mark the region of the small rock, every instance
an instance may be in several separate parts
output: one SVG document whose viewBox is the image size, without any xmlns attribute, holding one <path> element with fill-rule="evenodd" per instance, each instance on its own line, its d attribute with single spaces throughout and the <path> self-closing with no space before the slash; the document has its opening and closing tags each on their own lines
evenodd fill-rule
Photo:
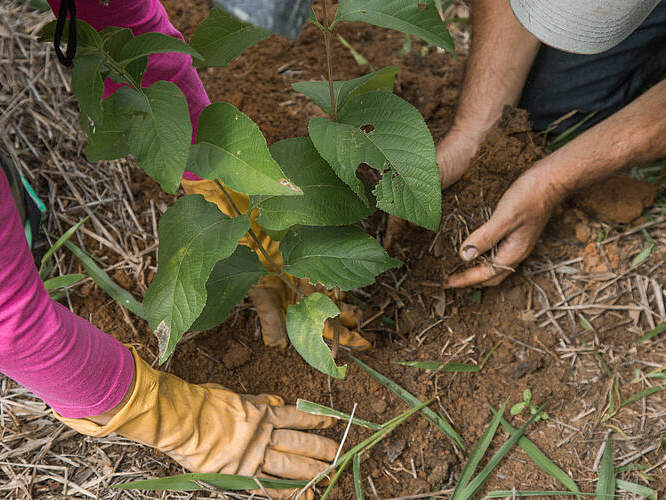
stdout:
<svg viewBox="0 0 666 500">
<path fill-rule="evenodd" d="M 377 399 L 370 404 L 370 407 L 372 411 L 379 415 L 383 414 L 387 409 L 388 406 L 385 400 L 381 399 Z"/>
<path fill-rule="evenodd" d="M 658 190 L 658 186 L 626 176 L 614 176 L 579 192 L 574 199 L 575 206 L 603 220 L 618 223 L 628 223 L 639 217 L 647 207 L 652 205 Z"/>
<path fill-rule="evenodd" d="M 237 341 L 231 340 L 228 344 L 227 351 L 222 360 L 225 366 L 229 369 L 233 369 L 242 366 L 250 360 L 251 356 L 251 350 Z"/>
<path fill-rule="evenodd" d="M 403 437 L 395 436 L 387 439 L 384 443 L 384 448 L 389 462 L 392 463 L 402 454 L 406 446 L 406 439 Z"/>
<path fill-rule="evenodd" d="M 575 226 L 575 235 L 577 240 L 582 243 L 587 243 L 593 238 L 594 234 L 592 228 L 588 225 L 582 222 L 578 222 Z"/>
<path fill-rule="evenodd" d="M 527 375 L 532 373 L 542 368 L 543 366 L 543 360 L 541 357 L 536 359 L 528 360 L 520 363 L 516 366 L 512 368 L 512 374 L 511 374 L 514 379 L 520 379 Z"/>
<path fill-rule="evenodd" d="M 448 481 L 450 470 L 450 463 L 446 461 L 442 460 L 437 463 L 432 469 L 427 478 L 428 483 L 434 488 L 439 487 L 442 485 L 447 483 Z"/>
</svg>

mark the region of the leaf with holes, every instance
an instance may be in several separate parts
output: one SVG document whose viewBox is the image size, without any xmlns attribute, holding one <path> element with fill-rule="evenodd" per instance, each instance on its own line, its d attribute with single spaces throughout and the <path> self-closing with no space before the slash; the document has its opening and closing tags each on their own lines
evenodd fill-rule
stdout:
<svg viewBox="0 0 666 500">
<path fill-rule="evenodd" d="M 277 142 L 270 147 L 270 152 L 291 180 L 303 190 L 303 196 L 280 196 L 258 197 L 254 200 L 261 214 L 257 221 L 264 228 L 275 231 L 283 230 L 297 224 L 315 226 L 345 225 L 355 223 L 369 216 L 372 212 L 335 174 L 329 165 L 317 152 L 309 138 L 294 138 Z"/>
<path fill-rule="evenodd" d="M 182 336 L 202 313 L 207 299 L 206 283 L 216 263 L 234 253 L 238 240 L 249 230 L 249 220 L 246 214 L 231 219 L 219 211 L 216 205 L 208 202 L 200 195 L 190 195 L 182 198 L 166 211 L 159 222 L 159 238 L 158 271 L 145 296 L 144 305 L 150 326 L 160 334 L 159 360 L 162 364 L 169 356 Z"/>
<path fill-rule="evenodd" d="M 296 304 L 288 307 L 286 315 L 286 327 L 289 338 L 293 346 L 308 363 L 315 368 L 337 379 L 344 379 L 346 372 L 346 366 L 337 366 L 328 348 L 323 340 L 322 335 L 325 321 L 338 315 L 340 311 L 333 301 L 323 294 L 319 293 L 313 293 Z"/>
<path fill-rule="evenodd" d="M 261 277 L 267 274 L 267 270 L 258 259 L 254 251 L 243 245 L 239 245 L 231 256 L 218 262 L 214 267 L 206 283 L 207 297 L 206 304 L 201 314 L 190 328 L 194 330 L 207 330 L 215 327 L 224 322 L 233 309 L 233 307 L 241 301 L 252 287 L 258 282 Z"/>
<path fill-rule="evenodd" d="M 248 117 L 230 103 L 216 103 L 207 107 L 200 115 L 197 136 L 197 144 L 192 146 L 188 161 L 188 170 L 206 179 L 215 179 L 220 178 L 223 183 L 235 190 L 243 193 L 288 196 L 301 195 L 302 191 L 289 180 L 279 165 L 270 154 L 264 137 L 257 125 Z"/>
<path fill-rule="evenodd" d="M 438 228 L 441 215 L 441 189 L 433 139 L 420 113 L 411 105 L 399 97 L 387 92 L 378 91 L 357 95 L 339 113 L 337 123 L 323 118 L 312 118 L 309 127 L 312 140 L 319 153 L 326 159 L 340 178 L 344 181 L 365 201 L 364 187 L 356 175 L 357 167 L 364 162 L 382 173 L 383 177 L 373 191 L 377 198 L 377 207 L 387 212 L 433 230 Z"/>
<path fill-rule="evenodd" d="M 436 7 L 434 0 L 340 0 L 335 20 L 342 21 L 360 21 L 418 36 L 427 42 L 451 52 L 455 50 L 454 44 L 446 26 L 442 20 Z"/>
<path fill-rule="evenodd" d="M 399 70 L 398 66 L 392 65 L 361 77 L 346 81 L 339 81 L 333 82 L 336 110 L 339 111 L 349 100 L 358 95 L 367 92 L 381 90 L 391 92 L 394 86 L 395 76 Z M 319 106 L 326 113 L 331 114 L 331 102 L 328 82 L 324 81 L 318 81 L 314 82 L 297 82 L 292 84 L 292 88 L 298 92 L 303 93 Z"/>
<path fill-rule="evenodd" d="M 283 257 L 285 271 L 300 278 L 307 278 L 313 283 L 320 283 L 329 288 L 337 286 L 344 290 L 349 290 L 366 286 L 374 282 L 376 276 L 387 270 L 401 266 L 401 262 L 388 256 L 382 246 L 372 237 L 363 231 L 354 227 L 344 226 L 342 227 L 304 227 L 297 229 L 292 229 L 282 241 L 280 247 Z"/>
<path fill-rule="evenodd" d="M 136 158 L 139 165 L 169 193 L 175 193 L 179 186 L 182 175 L 187 163 L 192 134 L 192 128 L 186 99 L 181 90 L 173 82 L 159 81 L 151 86 L 138 91 L 129 87 L 121 87 L 114 95 L 114 112 L 117 118 L 117 123 L 125 127 L 125 136 L 130 151 Z"/>
<path fill-rule="evenodd" d="M 216 66 L 221 67 L 225 66 L 248 48 L 269 37 L 270 32 L 252 25 L 244 23 L 222 10 L 216 7 L 211 10 L 209 15 L 197 28 L 190 42 L 191 47 L 195 49 L 203 56 L 203 60 L 194 62 L 197 67 L 202 67 Z"/>
</svg>

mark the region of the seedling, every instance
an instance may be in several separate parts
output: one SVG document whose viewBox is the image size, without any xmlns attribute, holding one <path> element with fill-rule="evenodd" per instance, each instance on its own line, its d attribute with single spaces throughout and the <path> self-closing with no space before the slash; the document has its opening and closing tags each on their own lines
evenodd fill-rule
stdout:
<svg viewBox="0 0 666 500">
<path fill-rule="evenodd" d="M 531 403 L 532 393 L 529 388 L 523 391 L 523 401 L 515 404 L 511 407 L 510 411 L 511 415 L 517 415 L 523 412 L 527 408 L 529 408 L 530 414 L 535 417 L 535 421 L 545 420 L 549 418 L 548 414 L 544 411 L 540 411 L 536 406 Z"/>
<path fill-rule="evenodd" d="M 258 242 L 248 216 L 236 208 L 228 217 L 197 194 L 183 197 L 166 211 L 159 223 L 158 270 L 139 309 L 159 339 L 159 363 L 165 363 L 186 331 L 214 328 L 225 320 L 233 308 L 264 275 L 274 274 L 291 286 L 285 273 L 333 288 L 348 290 L 373 284 L 378 274 L 402 264 L 389 257 L 378 242 L 359 228 L 358 223 L 378 209 L 436 231 L 441 218 L 441 191 L 433 139 L 419 111 L 392 92 L 398 67 L 390 66 L 349 81 L 333 81 L 332 37 L 340 23 L 362 21 L 422 38 L 426 42 L 453 52 L 453 43 L 434 1 L 340 0 L 335 17 L 330 19 L 324 2 L 319 20 L 313 12 L 309 20 L 322 32 L 322 59 L 326 61 L 328 81 L 298 82 L 292 87 L 315 102 L 329 117 L 310 119 L 308 137 L 285 139 L 268 147 L 259 127 L 231 103 L 213 103 L 200 114 L 195 144 L 191 144 L 192 132 L 187 103 L 181 90 L 173 82 L 159 81 L 150 86 L 141 86 L 150 53 L 182 53 L 191 56 L 196 67 L 224 66 L 249 47 L 271 35 L 267 31 L 242 23 L 216 7 L 197 29 L 190 44 L 155 32 L 135 37 L 129 29 L 110 27 L 98 32 L 84 22 L 76 21 L 78 48 L 72 73 L 72 89 L 79 102 L 82 126 L 89 138 L 85 153 L 90 161 L 111 160 L 132 155 L 138 164 L 169 193 L 176 192 L 185 169 L 217 183 L 225 197 L 230 189 L 250 195 L 250 209 L 259 215 L 255 222 L 281 242 L 282 267 L 269 260 L 268 270 L 247 247 L 237 247 L 245 233 Z M 346 366 L 337 367 L 321 335 L 325 320 L 339 315 L 339 306 L 324 294 L 312 294 L 287 309 L 287 332 L 294 347 L 314 367 L 333 377 L 344 378 Z M 375 170 L 379 180 L 374 187 L 356 175 L 360 164 Z M 101 100 L 107 77 L 123 86 L 108 98 Z M 45 26 L 42 39 L 52 41 L 56 22 Z"/>
</svg>

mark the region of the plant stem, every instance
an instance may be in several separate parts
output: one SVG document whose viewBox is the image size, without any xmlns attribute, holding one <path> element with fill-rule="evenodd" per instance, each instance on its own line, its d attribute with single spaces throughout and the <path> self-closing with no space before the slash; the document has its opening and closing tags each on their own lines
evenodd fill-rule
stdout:
<svg viewBox="0 0 666 500">
<path fill-rule="evenodd" d="M 327 10 L 327 0 L 322 0 L 323 8 L 323 17 L 322 21 L 324 28 L 323 33 L 325 45 L 326 53 L 327 72 L 328 74 L 329 90 L 331 102 L 331 116 L 333 121 L 337 121 L 337 115 L 335 97 L 333 84 L 332 71 L 331 43 L 332 25 L 329 25 Z"/>
<path fill-rule="evenodd" d="M 305 295 L 299 290 L 294 285 L 282 271 L 281 267 L 272 259 L 251 227 L 248 229 L 248 233 L 266 260 L 274 269 L 274 275 L 278 276 L 282 281 L 296 293 L 297 297 L 301 298 Z M 231 207 L 237 216 L 243 215 L 242 213 L 228 192 L 225 186 L 217 179 L 214 180 L 220 189 Z"/>
</svg>

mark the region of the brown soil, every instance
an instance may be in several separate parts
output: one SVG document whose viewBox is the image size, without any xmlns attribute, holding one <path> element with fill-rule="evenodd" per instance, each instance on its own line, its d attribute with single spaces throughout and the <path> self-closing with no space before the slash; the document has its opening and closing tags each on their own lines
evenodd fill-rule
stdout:
<svg viewBox="0 0 666 500">
<path fill-rule="evenodd" d="M 449 418 L 468 446 L 475 444 L 491 418 L 490 408 L 519 401 L 525 388 L 532 388 L 536 404 L 549 400 L 550 424 L 540 423 L 527 432 L 543 451 L 588 490 L 593 488 L 591 469 L 603 434 L 597 424 L 606 402 L 608 382 L 588 351 L 584 356 L 588 372 L 582 373 L 556 351 L 562 345 L 556 330 L 540 327 L 533 311 L 539 309 L 533 281 L 554 297 L 556 289 L 548 273 L 529 276 L 519 272 L 494 289 L 450 291 L 441 288 L 441 281 L 460 266 L 456 248 L 466 235 L 485 221 L 503 192 L 520 172 L 545 153 L 529 129 L 526 113 L 509 110 L 461 181 L 444 193 L 442 226 L 437 234 L 414 227 L 408 228 L 392 250 L 406 265 L 356 295 L 367 304 L 366 318 L 379 312 L 396 323 L 378 318 L 362 330 L 375 346 L 360 358 L 423 400 L 438 397 L 432 409 Z M 339 360 L 350 367 L 345 381 L 332 380 L 308 366 L 292 347 L 283 352 L 263 346 L 255 313 L 247 303 L 238 307 L 226 323 L 212 331 L 201 333 L 179 346 L 168 369 L 193 383 L 218 382 L 243 393 L 278 393 L 291 403 L 300 397 L 350 412 L 356 402 L 358 417 L 382 423 L 405 409 L 406 405 L 357 367 L 343 351 Z M 324 78 L 323 47 L 318 30 L 308 27 L 297 42 L 270 37 L 224 69 L 204 70 L 201 75 L 212 100 L 229 100 L 258 123 L 270 143 L 288 137 L 306 135 L 308 118 L 317 112 L 312 104 L 289 88 L 293 81 Z M 400 64 L 396 91 L 421 110 L 436 140 L 446 132 L 452 120 L 463 63 L 430 48 L 423 57 L 418 43 L 408 56 L 401 55 L 402 35 L 386 30 L 348 25 L 339 32 L 377 68 L 392 64 Z M 439 431 L 421 418 L 414 418 L 367 457 L 361 467 L 381 498 L 422 493 L 453 486 L 466 458 Z M 616 257 L 635 254 L 640 243 L 619 241 L 613 248 L 614 257 L 601 256 L 594 242 L 599 224 L 567 206 L 550 226 L 535 251 L 535 259 L 555 262 L 584 255 L 587 273 L 615 272 L 627 262 Z M 141 320 L 126 321 L 118 306 L 93 287 L 74 299 L 77 312 L 125 342 L 133 342 L 147 359 L 155 359 L 156 341 Z M 560 488 L 520 451 L 514 451 L 493 475 L 487 486 L 492 489 Z M 392 364 L 400 360 L 439 360 L 478 363 L 495 345 L 500 344 L 481 373 L 433 373 Z M 206 9 L 199 3 L 166 0 L 165 4 L 177 26 L 189 34 Z M 613 346 L 619 361 L 630 347 L 624 328 L 610 328 L 617 319 L 610 317 L 594 325 L 603 343 Z M 366 73 L 335 40 L 335 76 L 339 80 Z M 594 406 L 598 411 L 581 418 L 575 425 L 583 431 L 560 445 L 571 431 L 565 424 Z M 156 196 L 160 189 L 150 181 L 141 181 L 137 196 Z M 350 476 L 345 476 L 335 498 L 351 498 L 353 489 Z M 634 366 L 617 362 L 613 366 L 621 376 L 631 379 Z M 114 278 L 140 292 L 143 287 L 120 271 Z M 352 427 L 347 443 L 357 443 L 368 432 Z M 377 216 L 370 222 L 371 231 L 382 227 L 384 220 Z M 326 433 L 339 439 L 343 425 L 339 425 Z M 364 479 L 365 492 L 371 495 L 373 486 Z M 513 419 L 515 426 L 525 421 L 522 415 Z M 180 472 L 175 465 L 164 474 Z M 588 379 L 584 385 L 576 383 L 585 375 Z M 634 325 L 644 330 L 644 320 Z"/>
</svg>

